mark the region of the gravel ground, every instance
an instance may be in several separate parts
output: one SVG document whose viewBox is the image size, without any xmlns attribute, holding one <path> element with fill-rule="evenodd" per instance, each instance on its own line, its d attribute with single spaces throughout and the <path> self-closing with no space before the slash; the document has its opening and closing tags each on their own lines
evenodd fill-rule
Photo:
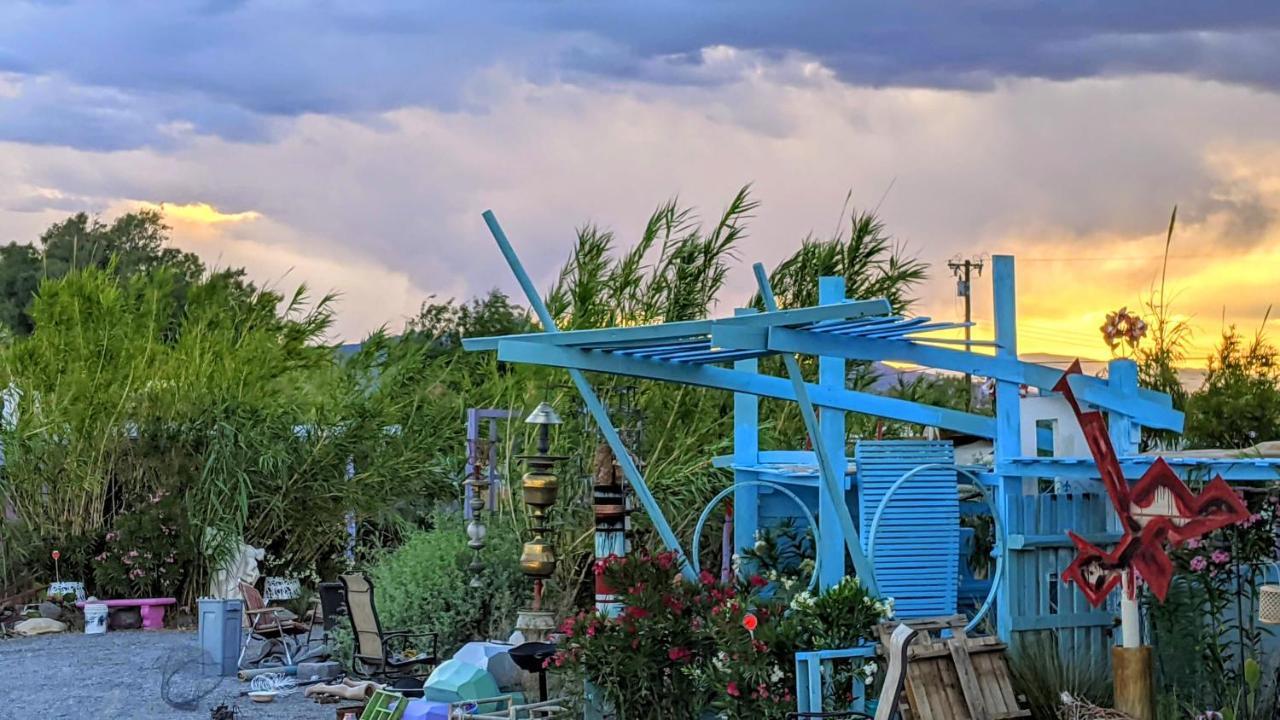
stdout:
<svg viewBox="0 0 1280 720">
<path fill-rule="evenodd" d="M 207 720 L 211 708 L 223 703 L 234 709 L 238 720 L 329 720 L 335 717 L 334 705 L 318 705 L 297 691 L 260 705 L 237 695 L 249 685 L 232 678 L 222 678 L 193 710 L 179 710 L 168 705 L 162 697 L 161 686 L 165 668 L 186 667 L 198 656 L 197 637 L 192 631 L 114 631 L 101 635 L 65 634 L 0 640 L 0 719 L 21 718 L 92 720 Z M 178 678 L 196 678 L 197 672 L 179 674 Z M 215 684 L 208 680 L 205 689 Z"/>
</svg>

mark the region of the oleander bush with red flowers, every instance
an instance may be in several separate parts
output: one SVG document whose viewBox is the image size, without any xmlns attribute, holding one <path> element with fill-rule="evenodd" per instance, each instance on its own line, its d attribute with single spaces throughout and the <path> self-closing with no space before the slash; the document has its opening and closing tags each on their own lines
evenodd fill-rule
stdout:
<svg viewBox="0 0 1280 720">
<path fill-rule="evenodd" d="M 800 650 L 846 648 L 871 635 L 872 628 L 891 611 L 891 603 L 870 598 L 852 578 L 819 598 L 804 592 L 794 595 L 781 584 L 754 574 L 725 585 L 704 570 L 697 582 L 684 581 L 674 553 L 642 554 L 625 558 L 612 557 L 597 563 L 595 568 L 624 605 L 615 617 L 587 611 L 567 619 L 561 626 L 560 650 L 547 664 L 568 683 L 589 682 L 620 720 L 700 718 L 707 715 L 736 719 L 781 718 L 795 707 L 794 653 Z"/>
</svg>

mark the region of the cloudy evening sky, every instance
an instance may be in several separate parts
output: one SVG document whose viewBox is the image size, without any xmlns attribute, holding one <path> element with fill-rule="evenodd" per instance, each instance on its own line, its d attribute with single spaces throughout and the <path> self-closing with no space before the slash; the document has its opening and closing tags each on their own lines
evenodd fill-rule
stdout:
<svg viewBox="0 0 1280 720">
<path fill-rule="evenodd" d="M 1018 254 L 1022 350 L 1105 356 L 1096 328 L 1107 310 L 1140 303 L 1157 277 L 1169 209 L 1181 208 L 1168 274 L 1176 308 L 1199 329 L 1198 345 L 1212 344 L 1225 318 L 1252 332 L 1280 293 L 1280 4 L 1255 2 L 752 2 L 553 3 L 549 2 L 49 2 L 0 3 L 0 241 L 34 241 L 43 228 L 77 210 L 113 214 L 163 202 L 177 244 L 220 266 L 245 266 L 259 282 L 342 292 L 337 336 L 353 340 L 383 323 L 396 330 L 427 296 L 466 297 L 494 286 L 517 292 L 479 216 L 494 208 L 540 286 L 547 287 L 570 248 L 575 225 L 594 220 L 632 242 L 653 206 L 675 194 L 711 219 L 746 181 L 762 203 L 741 253 L 744 261 L 778 262 L 808 233 L 829 234 L 849 190 L 858 207 L 876 206 L 894 236 L 935 267 L 917 310 L 950 320 L 959 313 L 947 258 L 1009 252 Z M 749 262 L 741 263 L 720 301 L 726 315 L 751 291 Z M 991 331 L 986 277 L 975 299 L 980 336 Z"/>
</svg>

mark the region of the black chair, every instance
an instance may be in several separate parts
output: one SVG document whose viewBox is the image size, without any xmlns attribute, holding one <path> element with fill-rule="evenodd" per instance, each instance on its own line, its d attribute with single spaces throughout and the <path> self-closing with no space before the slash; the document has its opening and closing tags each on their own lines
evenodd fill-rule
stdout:
<svg viewBox="0 0 1280 720">
<path fill-rule="evenodd" d="M 405 681 L 421 681 L 438 662 L 438 637 L 436 633 L 416 633 L 406 630 L 385 632 L 379 622 L 374 601 L 374 589 L 371 580 L 364 574 L 340 575 L 340 581 L 343 587 L 346 613 L 350 620 L 355 639 L 352 666 L 353 674 L 361 677 L 384 680 L 395 687 L 409 687 Z M 405 655 L 410 648 L 416 652 L 412 656 Z"/>
</svg>

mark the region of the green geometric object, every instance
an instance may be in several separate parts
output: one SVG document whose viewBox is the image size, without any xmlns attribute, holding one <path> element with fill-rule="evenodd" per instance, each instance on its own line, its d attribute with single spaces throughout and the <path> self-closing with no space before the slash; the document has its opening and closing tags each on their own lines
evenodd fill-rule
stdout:
<svg viewBox="0 0 1280 720">
<path fill-rule="evenodd" d="M 372 695 L 360 717 L 360 720 L 401 720 L 409 701 L 402 696 L 391 692 L 385 689 L 379 689 Z"/>
<path fill-rule="evenodd" d="M 431 674 L 424 685 L 424 699 L 447 703 L 490 698 L 500 695 L 500 689 L 492 674 L 483 669 L 457 659 L 451 659 L 439 665 Z"/>
</svg>

